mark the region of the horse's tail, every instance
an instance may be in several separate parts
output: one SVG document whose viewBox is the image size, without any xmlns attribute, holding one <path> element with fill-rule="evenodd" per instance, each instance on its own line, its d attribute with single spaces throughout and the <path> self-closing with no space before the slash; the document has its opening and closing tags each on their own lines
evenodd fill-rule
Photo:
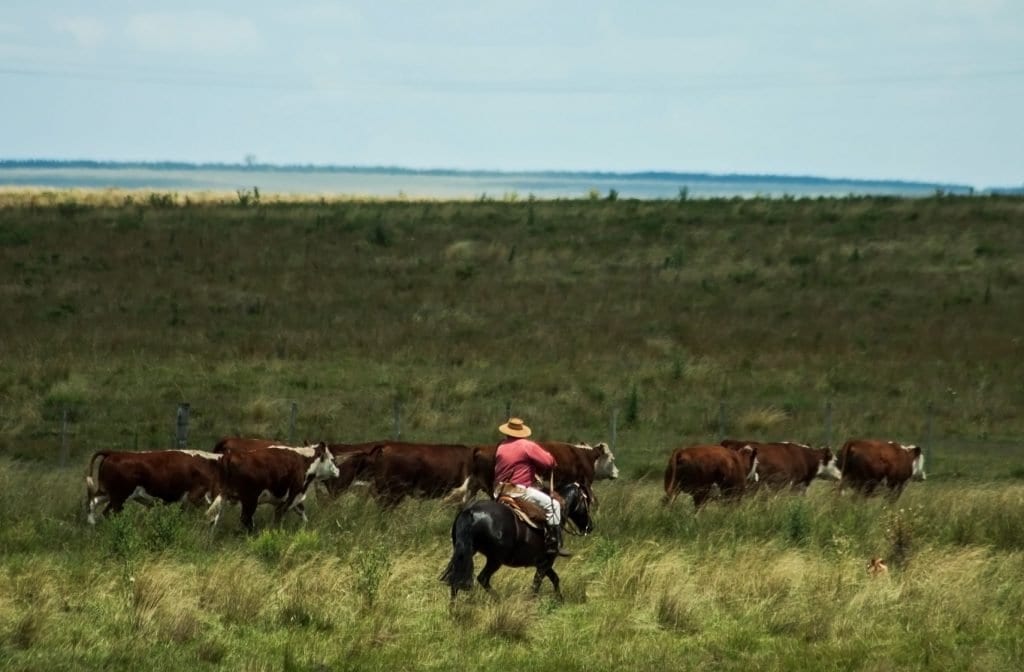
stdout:
<svg viewBox="0 0 1024 672">
<path fill-rule="evenodd" d="M 473 520 L 472 513 L 467 509 L 463 509 L 456 518 L 452 527 L 453 554 L 447 566 L 439 579 L 447 583 L 452 589 L 453 593 L 458 590 L 469 590 L 472 586 L 473 564 L 474 551 L 471 526 Z"/>
</svg>

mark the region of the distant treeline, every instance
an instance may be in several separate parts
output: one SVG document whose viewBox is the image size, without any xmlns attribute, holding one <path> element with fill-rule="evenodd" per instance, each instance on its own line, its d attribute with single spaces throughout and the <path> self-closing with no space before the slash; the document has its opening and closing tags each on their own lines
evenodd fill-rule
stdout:
<svg viewBox="0 0 1024 672">
<path fill-rule="evenodd" d="M 903 187 L 911 189 L 933 189 L 951 193 L 974 193 L 969 185 L 895 180 L 870 180 L 763 174 L 738 174 L 684 173 L 665 171 L 623 172 L 581 171 L 515 171 L 436 169 L 417 169 L 392 166 L 352 166 L 301 164 L 231 163 L 196 163 L 167 161 L 135 162 L 83 160 L 21 159 L 0 159 L 0 169 L 128 169 L 160 171 L 198 171 L 219 170 L 265 172 L 326 173 L 340 173 L 378 175 L 414 175 L 452 177 L 480 177 L 531 176 L 547 178 L 598 178 L 628 180 L 673 180 L 690 183 L 731 181 L 740 184 L 747 183 L 814 186 L 837 185 L 858 185 L 868 188 Z"/>
</svg>

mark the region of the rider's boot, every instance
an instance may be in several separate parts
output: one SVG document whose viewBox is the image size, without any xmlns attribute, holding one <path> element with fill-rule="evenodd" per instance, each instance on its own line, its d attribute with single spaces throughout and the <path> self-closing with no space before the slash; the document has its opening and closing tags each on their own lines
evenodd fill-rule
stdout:
<svg viewBox="0 0 1024 672">
<path fill-rule="evenodd" d="M 545 549 L 547 553 L 557 555 L 563 557 L 571 557 L 573 554 L 565 550 L 562 543 L 562 529 L 560 525 L 553 525 L 549 524 L 545 526 Z"/>
</svg>

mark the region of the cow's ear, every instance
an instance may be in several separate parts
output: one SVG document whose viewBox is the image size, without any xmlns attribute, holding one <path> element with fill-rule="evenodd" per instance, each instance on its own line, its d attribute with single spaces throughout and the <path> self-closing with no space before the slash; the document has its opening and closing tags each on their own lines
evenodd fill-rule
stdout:
<svg viewBox="0 0 1024 672">
<path fill-rule="evenodd" d="M 610 453 L 608 444 L 604 442 L 599 442 L 593 447 L 597 452 L 602 455 L 606 455 Z"/>
<path fill-rule="evenodd" d="M 919 456 L 921 455 L 923 451 L 921 447 L 917 445 L 914 445 L 912 449 L 915 456 Z"/>
</svg>

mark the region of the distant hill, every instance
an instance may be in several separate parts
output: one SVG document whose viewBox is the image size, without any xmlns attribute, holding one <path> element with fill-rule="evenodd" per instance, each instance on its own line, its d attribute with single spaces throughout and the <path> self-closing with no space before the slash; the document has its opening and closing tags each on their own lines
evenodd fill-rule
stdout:
<svg viewBox="0 0 1024 672">
<path fill-rule="evenodd" d="M 256 186 L 266 191 L 312 193 L 322 192 L 391 195 L 457 197 L 519 193 L 551 198 L 592 196 L 594 191 L 636 198 L 674 198 L 678 197 L 894 195 L 922 196 L 940 193 L 966 195 L 975 193 L 970 185 L 896 180 L 870 180 L 763 174 L 682 173 L 666 171 L 621 172 L 585 171 L 510 171 L 435 169 L 297 164 L 147 162 L 33 159 L 29 160 L 0 160 L 0 185 L 70 188 L 139 188 L 189 190 L 231 190 Z"/>
</svg>

